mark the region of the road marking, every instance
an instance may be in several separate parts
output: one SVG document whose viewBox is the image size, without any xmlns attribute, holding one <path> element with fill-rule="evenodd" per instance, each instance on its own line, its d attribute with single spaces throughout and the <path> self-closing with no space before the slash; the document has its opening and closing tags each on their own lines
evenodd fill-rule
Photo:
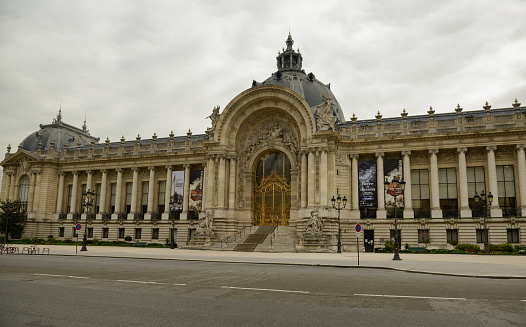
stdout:
<svg viewBox="0 0 526 327">
<path fill-rule="evenodd" d="M 276 292 L 293 293 L 308 294 L 311 292 L 305 291 L 285 290 L 275 289 L 253 288 L 235 287 L 229 286 L 223 286 L 220 288 L 234 289 L 239 290 L 243 290 L 262 291 Z"/>
<path fill-rule="evenodd" d="M 164 283 L 155 282 L 149 281 L 145 281 L 129 280 L 115 280 L 118 282 L 136 283 L 145 284 L 151 284 L 164 285 Z"/>
<path fill-rule="evenodd" d="M 462 298 L 444 297 L 438 297 L 418 296 L 414 296 L 394 295 L 389 295 L 369 294 L 354 294 L 355 296 L 376 297 L 397 298 L 405 298 L 420 299 L 424 299 L 445 300 L 466 300 L 466 298 Z"/>
<path fill-rule="evenodd" d="M 186 284 L 185 284 L 176 283 L 172 285 L 176 286 L 187 286 L 187 284 Z"/>
<path fill-rule="evenodd" d="M 40 276 L 57 277 L 73 278 L 80 279 L 88 279 L 91 277 L 74 276 L 60 275 L 52 274 L 48 274 L 34 273 L 36 274 L 31 274 L 34 275 Z"/>
</svg>

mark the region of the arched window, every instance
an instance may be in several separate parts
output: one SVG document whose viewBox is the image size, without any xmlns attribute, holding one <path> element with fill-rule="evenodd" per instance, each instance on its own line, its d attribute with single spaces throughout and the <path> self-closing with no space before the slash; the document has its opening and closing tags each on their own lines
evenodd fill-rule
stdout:
<svg viewBox="0 0 526 327">
<path fill-rule="evenodd" d="M 18 199 L 20 202 L 20 207 L 21 211 L 27 211 L 28 201 L 29 197 L 30 179 L 27 175 L 25 175 L 20 178 L 19 187 L 19 195 Z"/>
</svg>

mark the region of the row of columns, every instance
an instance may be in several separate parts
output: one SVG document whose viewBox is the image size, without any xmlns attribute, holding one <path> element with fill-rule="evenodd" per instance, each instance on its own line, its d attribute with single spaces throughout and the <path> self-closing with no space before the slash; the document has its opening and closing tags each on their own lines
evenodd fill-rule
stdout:
<svg viewBox="0 0 526 327">
<path fill-rule="evenodd" d="M 39 206 L 40 200 L 40 194 L 42 173 L 40 169 L 35 169 L 30 172 L 29 176 L 30 182 L 30 186 L 28 196 L 27 212 L 31 212 Z M 14 201 L 19 199 L 19 194 L 17 193 L 20 188 L 19 182 L 16 178 L 15 172 L 7 171 L 9 172 L 4 172 L 6 176 L 4 177 L 6 180 L 5 186 L 6 190 L 4 198 L 7 200 Z"/>
<path fill-rule="evenodd" d="M 204 173 L 205 177 L 205 186 L 203 203 L 205 210 L 214 207 L 218 209 L 234 209 L 235 205 L 236 185 L 236 160 L 235 156 L 219 155 L 210 155 L 208 158 Z M 216 186 L 218 190 L 214 190 Z"/>
<path fill-rule="evenodd" d="M 438 155 L 439 151 L 438 147 L 429 149 L 430 193 L 431 215 L 435 218 L 442 218 L 442 212 L 440 208 Z M 499 195 L 498 188 L 495 154 L 497 146 L 486 146 L 488 177 L 487 190 L 493 194 L 495 200 L 491 206 L 491 215 L 495 217 L 502 216 L 502 211 L 499 207 L 498 200 Z M 458 157 L 458 168 L 460 203 L 461 216 L 471 216 L 468 199 L 468 186 L 466 156 L 467 147 L 457 147 Z M 411 151 L 402 151 L 403 175 L 406 185 L 404 196 L 404 217 L 413 218 L 411 180 L 411 161 L 410 159 Z M 516 146 L 517 152 L 517 164 L 520 198 L 520 206 L 523 212 L 524 217 L 526 213 L 526 169 L 525 146 L 523 143 Z M 378 174 L 377 175 L 378 195 L 377 218 L 385 218 L 385 203 L 383 187 L 384 180 L 383 167 L 384 152 L 376 152 Z M 351 161 L 351 209 L 359 210 L 359 197 L 358 172 L 359 154 L 355 153 L 350 155 Z"/>
<path fill-rule="evenodd" d="M 314 149 L 306 150 L 301 152 L 301 173 L 300 171 L 301 191 L 300 204 L 302 208 L 310 207 L 318 205 L 325 207 L 328 205 L 329 193 L 328 195 L 329 187 L 329 153 L 327 148 L 316 148 Z M 319 163 L 319 169 L 317 169 L 316 164 L 317 159 Z"/>
</svg>

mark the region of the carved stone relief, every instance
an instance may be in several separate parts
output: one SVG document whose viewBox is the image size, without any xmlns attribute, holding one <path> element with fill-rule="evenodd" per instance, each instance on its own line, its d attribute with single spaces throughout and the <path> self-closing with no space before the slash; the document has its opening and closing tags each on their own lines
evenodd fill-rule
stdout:
<svg viewBox="0 0 526 327">
<path fill-rule="evenodd" d="M 486 159 L 484 150 L 480 148 L 469 148 L 467 152 L 466 153 L 466 160 L 471 161 L 484 160 Z"/>
<path fill-rule="evenodd" d="M 429 161 L 428 153 L 424 152 L 413 152 L 411 156 L 411 162 L 418 163 L 428 163 Z"/>
<path fill-rule="evenodd" d="M 496 149 L 495 155 L 496 159 L 514 159 L 514 154 L 516 151 L 516 150 L 510 147 L 506 147 L 504 148 L 500 147 Z"/>
<path fill-rule="evenodd" d="M 457 156 L 456 155 L 456 151 L 455 151 L 444 150 L 439 152 L 437 158 L 439 162 L 452 162 L 456 161 Z"/>
</svg>

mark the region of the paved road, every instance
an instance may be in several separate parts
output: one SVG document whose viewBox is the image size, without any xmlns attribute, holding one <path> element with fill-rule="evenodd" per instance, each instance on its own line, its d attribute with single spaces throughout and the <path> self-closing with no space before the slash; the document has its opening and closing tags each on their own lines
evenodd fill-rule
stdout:
<svg viewBox="0 0 526 327">
<path fill-rule="evenodd" d="M 62 256 L 20 256 L 0 256 L 0 287 L 4 301 L 0 311 L 0 326 L 192 326 L 199 325 L 222 326 L 324 326 L 345 325 L 376 326 L 380 325 L 413 326 L 526 326 L 526 283 L 519 279 L 505 279 L 473 278 L 411 273 L 378 269 L 354 269 L 313 266 L 182 261 L 178 260 L 140 260 L 128 258 Z"/>
</svg>

